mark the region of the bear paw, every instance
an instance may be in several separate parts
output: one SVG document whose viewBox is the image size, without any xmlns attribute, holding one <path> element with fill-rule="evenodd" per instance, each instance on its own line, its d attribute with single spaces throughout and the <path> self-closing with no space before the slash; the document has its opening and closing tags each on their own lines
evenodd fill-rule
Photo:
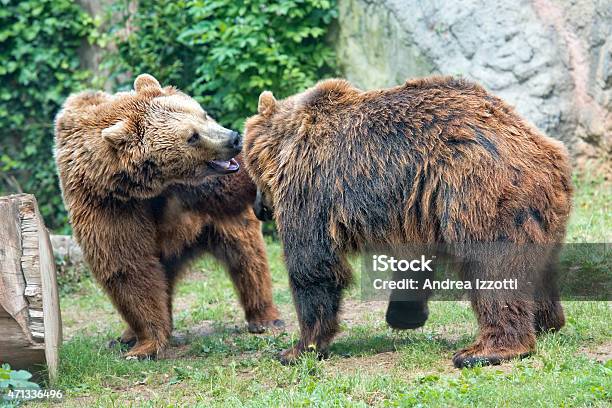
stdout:
<svg viewBox="0 0 612 408">
<path fill-rule="evenodd" d="M 145 341 L 138 341 L 130 351 L 125 354 L 125 358 L 128 360 L 132 360 L 157 359 L 158 355 L 162 352 L 165 347 L 158 342 L 153 340 L 147 340 Z"/>
<path fill-rule="evenodd" d="M 498 365 L 505 361 L 515 358 L 523 358 L 528 356 L 531 352 L 531 350 L 526 350 L 506 348 L 500 349 L 489 348 L 478 343 L 470 347 L 461 350 L 455 353 L 453 357 L 453 363 L 456 368 L 467 368 L 479 365 Z"/>
<path fill-rule="evenodd" d="M 275 320 L 253 321 L 248 322 L 247 330 L 251 333 L 260 334 L 265 332 L 270 329 L 273 330 L 281 329 L 285 327 L 285 322 L 280 319 L 273 319 Z"/>
<path fill-rule="evenodd" d="M 130 328 L 126 328 L 122 334 L 119 338 L 109 341 L 107 348 L 113 348 L 118 347 L 124 350 L 128 350 L 134 347 L 137 341 L 137 338 L 134 332 Z"/>
<path fill-rule="evenodd" d="M 307 350 L 299 345 L 288 349 L 284 350 L 280 353 L 278 358 L 282 365 L 292 365 L 297 363 L 302 355 L 308 352 L 312 353 L 316 353 L 317 358 L 320 360 L 328 358 L 329 354 L 327 350 L 318 350 L 313 346 Z"/>
<path fill-rule="evenodd" d="M 427 303 L 423 302 L 405 301 L 391 301 L 388 306 L 385 318 L 387 323 L 392 329 L 401 330 L 415 329 L 423 327 L 428 318 L 429 312 Z"/>
<path fill-rule="evenodd" d="M 117 338 L 109 341 L 107 345 L 108 348 L 111 349 L 118 347 L 123 350 L 129 350 L 135 346 L 137 340 L 135 338 L 128 341 L 123 341 L 121 337 Z"/>
</svg>

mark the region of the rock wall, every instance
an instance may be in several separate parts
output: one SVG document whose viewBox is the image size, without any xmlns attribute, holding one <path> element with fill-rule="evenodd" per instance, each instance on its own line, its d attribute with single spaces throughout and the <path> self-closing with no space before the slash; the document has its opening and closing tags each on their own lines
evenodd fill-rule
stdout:
<svg viewBox="0 0 612 408">
<path fill-rule="evenodd" d="M 84 277 L 90 274 L 81 249 L 72 236 L 64 235 L 50 235 L 50 240 L 54 255 L 56 270 L 60 285 L 66 284 L 69 281 L 79 281 Z"/>
<path fill-rule="evenodd" d="M 339 21 L 334 40 L 340 66 L 346 77 L 356 85 L 366 89 L 400 84 L 408 78 L 433 74 L 461 75 L 475 80 L 516 107 L 521 114 L 549 135 L 565 141 L 580 165 L 590 158 L 609 164 L 612 126 L 612 0 L 473 0 L 429 1 L 407 0 L 339 0 Z"/>
</svg>

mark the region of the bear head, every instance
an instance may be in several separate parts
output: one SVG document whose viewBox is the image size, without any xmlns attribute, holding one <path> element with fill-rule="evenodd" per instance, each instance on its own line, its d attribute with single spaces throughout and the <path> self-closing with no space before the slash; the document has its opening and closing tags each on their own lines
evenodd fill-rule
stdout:
<svg viewBox="0 0 612 408">
<path fill-rule="evenodd" d="M 157 80 L 151 75 L 143 74 L 136 78 L 133 91 L 109 95 L 101 92 L 76 94 L 68 99 L 56 121 L 56 154 L 64 191 L 76 184 L 84 185 L 77 188 L 102 197 L 111 196 L 122 199 L 145 199 L 158 196 L 169 186 L 175 184 L 198 185 L 205 181 L 205 177 L 236 172 L 239 168 L 238 162 L 232 158 L 240 153 L 242 146 L 241 134 L 221 126 L 203 110 L 194 99 L 172 87 L 162 88 Z"/>
</svg>

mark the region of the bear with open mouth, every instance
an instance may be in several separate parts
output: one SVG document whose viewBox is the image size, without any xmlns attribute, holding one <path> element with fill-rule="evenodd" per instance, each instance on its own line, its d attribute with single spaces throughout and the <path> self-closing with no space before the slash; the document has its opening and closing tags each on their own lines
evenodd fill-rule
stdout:
<svg viewBox="0 0 612 408">
<path fill-rule="evenodd" d="M 273 301 L 271 283 L 260 223 L 255 217 L 251 207 L 256 195 L 256 188 L 245 171 L 240 171 L 241 134 L 218 125 L 194 99 L 172 87 L 162 87 L 154 77 L 144 74 L 136 78 L 133 91 L 113 94 L 87 91 L 69 97 L 55 120 L 55 154 L 64 201 L 69 212 L 72 228 L 95 278 L 104 289 L 128 325 L 120 340 L 132 347 L 126 355 L 131 358 L 157 356 L 168 344 L 172 329 L 172 296 L 177 279 L 190 260 L 205 252 L 211 253 L 226 266 L 240 299 L 251 332 L 262 332 L 268 327 L 283 326 Z"/>
</svg>

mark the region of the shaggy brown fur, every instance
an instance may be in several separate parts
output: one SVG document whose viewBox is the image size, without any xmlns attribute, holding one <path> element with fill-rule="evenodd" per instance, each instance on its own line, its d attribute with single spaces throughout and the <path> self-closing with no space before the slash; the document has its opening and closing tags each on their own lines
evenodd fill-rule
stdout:
<svg viewBox="0 0 612 408">
<path fill-rule="evenodd" d="M 135 344 L 127 357 L 154 356 L 167 345 L 172 328 L 172 293 L 178 276 L 187 262 L 205 251 L 210 252 L 226 265 L 240 298 L 251 331 L 259 332 L 269 325 L 279 325 L 278 312 L 272 301 L 271 284 L 260 226 L 251 209 L 257 191 L 245 171 L 223 176 L 214 175 L 235 172 L 237 163 L 229 159 L 240 151 L 240 135 L 220 126 L 203 111 L 197 102 L 173 88 L 161 88 L 156 79 L 146 74 L 136 78 L 133 91 L 111 95 L 100 92 L 85 92 L 69 97 L 56 120 L 56 158 L 64 199 L 69 212 L 74 233 L 97 280 L 102 285 L 129 326 L 122 336 L 122 342 Z"/>
<path fill-rule="evenodd" d="M 255 213 L 273 213 L 284 245 L 285 255 L 301 330 L 301 338 L 296 347 L 283 353 L 282 361 L 289 362 L 310 346 L 324 354 L 337 330 L 341 293 L 352 277 L 345 254 L 372 246 L 398 246 L 408 243 L 492 243 L 497 242 L 546 244 L 563 242 L 572 193 L 567 151 L 561 143 L 543 135 L 520 118 L 511 107 L 479 86 L 464 80 L 434 77 L 409 81 L 398 87 L 363 92 L 338 79 L 324 81 L 301 94 L 277 102 L 269 91 L 260 96 L 258 114 L 247 121 L 244 152 L 247 167 L 260 191 Z M 564 322 L 561 306 L 553 296 L 535 301 L 475 295 L 472 303 L 480 326 L 480 335 L 472 346 L 458 352 L 453 360 L 459 368 L 477 362 L 494 363 L 527 353 L 534 349 L 536 331 L 560 328 Z M 393 327 L 408 328 L 421 326 L 427 316 L 426 304 L 391 301 L 386 319 Z M 474 276 L 490 275 L 492 264 L 464 265 L 464 271 Z M 515 255 L 502 261 L 511 268 L 520 268 L 527 260 Z M 554 264 L 554 253 L 549 250 L 542 261 Z"/>
</svg>

